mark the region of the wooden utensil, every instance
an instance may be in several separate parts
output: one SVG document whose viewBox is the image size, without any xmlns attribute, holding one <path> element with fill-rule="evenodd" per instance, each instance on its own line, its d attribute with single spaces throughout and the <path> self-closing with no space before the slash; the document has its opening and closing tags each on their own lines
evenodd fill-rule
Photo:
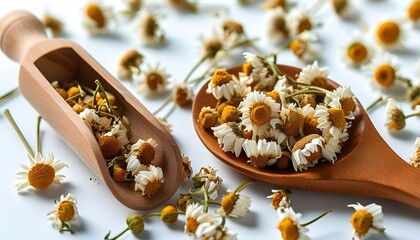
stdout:
<svg viewBox="0 0 420 240">
<path fill-rule="evenodd" d="M 269 168 L 259 169 L 248 164 L 246 156 L 242 154 L 237 158 L 234 154 L 223 152 L 211 130 L 207 130 L 197 123 L 198 116 L 202 107 L 208 106 L 215 107 L 217 102 L 211 94 L 206 94 L 207 82 L 197 94 L 193 104 L 192 115 L 195 129 L 203 144 L 220 160 L 243 174 L 255 179 L 289 188 L 302 189 L 313 191 L 360 195 L 392 199 L 420 208 L 420 170 L 411 166 L 398 156 L 383 140 L 373 125 L 366 112 L 359 103 L 352 126 L 349 130 L 349 139 L 345 142 L 337 160 L 334 164 L 323 162 L 306 171 L 296 173 L 293 169 L 279 170 Z M 284 73 L 290 76 L 294 76 L 299 73 L 301 69 L 283 65 L 279 65 L 279 69 Z M 231 74 L 236 74 L 242 70 L 240 66 L 228 70 Z M 334 89 L 340 85 L 328 79 L 329 86 Z"/>
<path fill-rule="evenodd" d="M 20 64 L 19 85 L 23 95 L 70 147 L 106 185 L 117 199 L 127 207 L 138 210 L 150 209 L 160 205 L 169 199 L 177 190 L 182 180 L 182 156 L 173 138 L 150 112 L 123 86 L 78 45 L 71 41 L 60 39 L 47 39 L 41 22 L 33 15 L 24 11 L 15 11 L 3 17 L 0 23 L 0 45 L 5 54 Z M 108 171 L 107 166 L 96 140 L 90 129 L 72 109 L 51 85 L 51 81 L 68 82 L 74 79 L 95 90 L 94 80 L 98 79 L 102 84 L 105 90 L 114 95 L 118 104 L 123 110 L 124 115 L 129 119 L 132 130 L 139 137 L 143 139 L 154 138 L 158 145 L 153 163 L 162 168 L 164 175 L 164 183 L 161 189 L 154 195 L 150 197 L 143 196 L 138 192 L 134 192 L 134 182 L 117 183 L 113 180 Z"/>
</svg>

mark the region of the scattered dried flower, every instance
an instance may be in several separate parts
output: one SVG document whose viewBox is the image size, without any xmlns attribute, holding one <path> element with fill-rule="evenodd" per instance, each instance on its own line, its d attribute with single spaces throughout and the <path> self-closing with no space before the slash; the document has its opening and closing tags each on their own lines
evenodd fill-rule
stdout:
<svg viewBox="0 0 420 240">
<path fill-rule="evenodd" d="M 99 0 L 90 1 L 86 4 L 84 8 L 83 21 L 83 25 L 86 30 L 92 35 L 103 34 L 107 32 L 112 24 L 115 18 L 114 14 L 110 6 L 106 6 Z"/>
<path fill-rule="evenodd" d="M 188 204 L 185 216 L 186 219 L 185 228 L 184 232 L 188 235 L 191 236 L 196 236 L 196 232 L 199 226 L 204 223 L 208 222 L 209 223 L 213 223 L 217 221 L 216 217 L 213 214 L 204 212 L 204 207 L 201 205 L 197 203 Z"/>
<path fill-rule="evenodd" d="M 355 67 L 360 66 L 368 62 L 373 54 L 373 50 L 371 46 L 363 39 L 361 35 L 357 34 L 352 37 L 352 39 L 343 47 L 342 58 L 343 60 L 347 65 Z"/>
<path fill-rule="evenodd" d="M 161 188 L 164 181 L 163 174 L 163 172 L 161 168 L 153 165 L 149 165 L 147 170 L 143 171 L 141 171 L 137 174 L 135 176 L 135 191 L 141 191 L 142 195 L 152 196 L 153 195 L 157 193 L 160 188 Z"/>
<path fill-rule="evenodd" d="M 353 214 L 350 221 L 354 230 L 353 237 L 361 240 L 367 237 L 372 233 L 377 232 L 383 232 L 386 230 L 382 227 L 383 219 L 383 215 L 381 206 L 374 203 L 364 206 L 359 203 L 355 204 L 349 204 L 348 207 L 352 207 L 356 210 Z"/>
<path fill-rule="evenodd" d="M 388 19 L 381 22 L 376 26 L 374 33 L 374 38 L 379 46 L 383 48 L 392 50 L 394 49 L 403 48 L 405 43 L 406 31 L 403 26 L 403 22 L 399 19 Z"/>
<path fill-rule="evenodd" d="M 287 39 L 289 36 L 289 30 L 287 22 L 286 13 L 283 9 L 283 8 L 278 7 L 268 10 L 265 15 L 265 23 L 264 25 L 266 29 L 266 33 L 267 39 L 271 42 L 276 43 L 280 43 Z"/>
<path fill-rule="evenodd" d="M 135 21 L 135 31 L 138 35 L 142 43 L 146 45 L 150 45 L 161 44 L 163 43 L 165 39 L 165 35 L 163 30 L 159 24 L 158 20 L 159 16 L 155 14 L 151 14 L 148 10 L 142 9 Z"/>
<path fill-rule="evenodd" d="M 140 68 L 141 63 L 142 65 L 143 59 L 143 55 L 139 53 L 136 49 L 130 49 L 123 54 L 118 61 L 117 65 L 116 74 L 118 78 L 122 79 L 131 80 L 133 77 L 133 75 L 138 75 L 141 73 Z"/>
<path fill-rule="evenodd" d="M 136 86 L 139 93 L 147 94 L 165 91 L 168 83 L 168 81 L 169 75 L 167 74 L 165 69 L 160 67 L 159 63 L 154 67 L 148 66 L 148 69 L 139 75 L 134 76 L 134 82 Z"/>
<path fill-rule="evenodd" d="M 42 17 L 41 21 L 44 26 L 47 30 L 48 31 L 50 31 L 51 35 L 55 36 L 59 35 L 63 33 L 64 25 L 62 21 L 55 16 L 48 12 L 45 12 Z"/>
<path fill-rule="evenodd" d="M 60 200 L 52 207 L 52 211 L 48 214 L 48 218 L 53 221 L 53 227 L 59 230 L 60 232 L 67 231 L 74 233 L 73 228 L 72 230 L 71 225 L 79 225 L 80 223 L 79 219 L 77 205 L 76 207 L 77 202 L 76 198 L 72 194 L 68 193 L 67 196 L 61 195 Z"/>
<path fill-rule="evenodd" d="M 292 193 L 288 190 L 281 190 L 283 189 L 278 190 L 272 189 L 272 194 L 268 196 L 267 197 L 267 198 L 272 199 L 271 205 L 273 206 L 274 210 L 289 208 L 290 204 L 290 200 L 289 195 Z"/>
<path fill-rule="evenodd" d="M 317 58 L 318 58 L 320 51 L 320 46 L 318 42 L 317 44 L 318 38 L 315 33 L 314 33 L 310 31 L 305 31 L 293 38 L 291 42 L 290 43 L 290 48 L 294 54 L 294 55 L 305 62 L 311 62 Z"/>
<path fill-rule="evenodd" d="M 389 98 L 387 101 L 386 109 L 387 111 L 387 118 L 386 125 L 389 131 L 396 131 L 401 130 L 405 127 L 406 123 L 405 120 L 406 118 L 403 112 L 401 107 L 395 99 Z"/>
<path fill-rule="evenodd" d="M 411 0 L 406 10 L 407 18 L 415 27 L 419 22 L 420 18 L 420 1 L 418 0 Z"/>
<path fill-rule="evenodd" d="M 302 215 L 301 213 L 295 213 L 293 209 L 290 207 L 291 208 L 277 209 L 277 211 L 279 218 L 279 222 L 277 227 L 280 231 L 283 240 L 290 240 L 294 239 L 299 240 L 306 240 L 310 238 L 305 234 L 308 230 L 306 227 L 301 224 L 300 223 L 300 219 Z"/>
<path fill-rule="evenodd" d="M 364 66 L 365 73 L 371 76 L 375 87 L 379 88 L 381 91 L 385 92 L 393 90 L 399 84 L 396 84 L 398 79 L 398 71 L 399 67 L 397 58 L 388 53 L 384 53 L 375 55 L 370 63 Z"/>
</svg>

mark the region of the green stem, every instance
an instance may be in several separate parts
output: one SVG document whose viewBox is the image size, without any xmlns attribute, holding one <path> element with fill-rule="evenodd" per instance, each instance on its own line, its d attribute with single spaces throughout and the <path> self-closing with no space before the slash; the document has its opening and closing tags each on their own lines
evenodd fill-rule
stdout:
<svg viewBox="0 0 420 240">
<path fill-rule="evenodd" d="M 373 229 L 381 233 L 383 233 L 385 230 L 385 228 L 378 227 L 374 226 L 372 226 Z"/>
<path fill-rule="evenodd" d="M 298 91 L 294 93 L 290 94 L 284 97 L 287 99 L 287 98 L 291 98 L 298 95 L 303 94 L 325 94 L 325 92 L 317 90 L 301 90 L 303 91 Z"/>
<path fill-rule="evenodd" d="M 79 83 L 81 82 L 75 81 L 74 81 L 78 86 L 79 87 L 83 90 L 90 93 L 90 94 L 94 95 L 95 90 L 92 89 L 83 84 Z"/>
<path fill-rule="evenodd" d="M 386 97 L 385 99 L 383 96 L 378 97 L 373 103 L 371 103 L 366 109 L 367 113 L 368 112 L 374 108 L 379 104 L 385 101 Z"/>
<path fill-rule="evenodd" d="M 35 155 L 32 149 L 29 145 L 29 144 L 19 128 L 13 118 L 8 109 L 5 109 L 4 112 L 5 115 L 15 130 L 25 147 L 29 154 L 33 157 Z"/>
<path fill-rule="evenodd" d="M 415 113 L 408 115 L 405 116 L 405 119 L 415 116 L 420 116 L 420 112 L 416 112 L 418 113 Z"/>
<path fill-rule="evenodd" d="M 220 224 L 221 227 L 223 228 L 226 222 L 226 218 L 223 214 L 222 216 L 222 222 Z"/>
<path fill-rule="evenodd" d="M 234 193 L 238 193 L 240 192 L 251 184 L 255 182 L 255 180 L 248 180 L 243 182 L 235 189 Z"/>
<path fill-rule="evenodd" d="M 117 239 L 129 230 L 131 229 L 128 227 L 125 229 L 120 233 L 114 237 L 110 239 L 108 237 L 109 234 L 103 239 L 107 240 L 115 240 Z"/>
<path fill-rule="evenodd" d="M 163 118 L 166 119 L 172 114 L 176 107 L 175 103 L 171 108 L 165 115 Z"/>
<path fill-rule="evenodd" d="M 156 115 L 168 105 L 172 100 L 172 96 L 173 95 L 169 96 L 159 108 L 153 112 L 153 115 Z"/>
<path fill-rule="evenodd" d="M 206 212 L 207 214 L 209 205 L 208 202 L 209 202 L 207 189 L 204 189 L 204 208 L 203 210 L 205 214 Z"/>
<path fill-rule="evenodd" d="M 409 79 L 401 76 L 397 76 L 396 79 L 400 81 L 405 83 L 407 86 L 407 87 L 411 88 L 412 86 L 412 81 Z"/>
<path fill-rule="evenodd" d="M 311 86 L 310 84 L 306 84 L 306 83 L 299 82 L 293 79 L 293 78 L 286 74 L 280 71 L 280 70 L 275 63 L 271 62 L 267 63 L 269 64 L 274 74 L 278 77 L 285 76 L 289 83 L 290 82 L 292 84 L 307 86 Z"/>
<path fill-rule="evenodd" d="M 109 100 L 107 95 L 102 85 L 98 79 L 96 79 L 95 82 L 97 85 L 97 87 L 98 85 L 101 92 L 102 92 L 105 98 L 107 106 L 106 106 L 110 112 L 112 111 L 112 107 L 109 103 Z"/>
<path fill-rule="evenodd" d="M 305 227 L 315 222 L 323 217 L 328 214 L 332 212 L 331 208 L 330 210 L 328 210 L 316 218 L 311 221 L 308 222 L 304 224 L 301 225 L 304 227 Z"/>
<path fill-rule="evenodd" d="M 18 87 L 14 89 L 13 89 L 0 97 L 0 103 L 1 103 L 7 100 L 11 97 L 18 93 L 19 93 L 19 88 Z"/>
<path fill-rule="evenodd" d="M 161 216 L 161 212 L 153 212 L 148 214 L 147 214 L 142 217 L 143 221 L 144 220 L 151 217 L 156 216 Z"/>
<path fill-rule="evenodd" d="M 210 54 L 205 54 L 207 55 L 202 56 L 200 59 L 192 68 L 187 74 L 183 81 L 185 84 L 191 76 L 197 69 L 197 68 L 209 58 Z"/>
<path fill-rule="evenodd" d="M 282 43 L 279 47 L 265 55 L 263 58 L 263 59 L 267 59 L 274 56 L 277 56 L 277 54 L 286 49 L 289 47 L 291 40 L 286 40 L 286 41 Z"/>
<path fill-rule="evenodd" d="M 37 121 L 36 136 L 37 148 L 37 152 L 40 153 L 41 151 L 41 146 L 40 131 L 40 126 L 42 118 L 41 116 L 38 116 Z"/>
</svg>

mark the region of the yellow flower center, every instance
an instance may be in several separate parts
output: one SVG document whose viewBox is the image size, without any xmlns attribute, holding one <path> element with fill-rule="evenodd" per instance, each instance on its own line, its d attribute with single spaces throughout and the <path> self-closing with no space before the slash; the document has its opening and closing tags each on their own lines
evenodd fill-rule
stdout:
<svg viewBox="0 0 420 240">
<path fill-rule="evenodd" d="M 195 233 L 199 225 L 199 224 L 196 219 L 192 218 L 188 218 L 186 222 L 186 232 L 189 233 Z"/>
<path fill-rule="evenodd" d="M 297 27 L 297 33 L 299 34 L 306 30 L 308 30 L 308 31 L 312 29 L 312 23 L 310 19 L 306 17 L 307 18 L 302 19 L 299 23 Z"/>
<path fill-rule="evenodd" d="M 61 88 L 55 88 L 55 89 L 60 95 L 63 99 L 67 99 L 68 98 L 67 95 L 67 91 L 65 89 Z"/>
<path fill-rule="evenodd" d="M 67 92 L 67 97 L 70 98 L 80 93 L 80 91 L 78 87 L 71 87 Z"/>
<path fill-rule="evenodd" d="M 346 126 L 346 121 L 343 109 L 339 108 L 330 108 L 327 110 L 329 114 L 329 120 L 332 124 L 334 126 L 338 128 L 342 133 Z"/>
<path fill-rule="evenodd" d="M 318 138 L 321 136 L 317 134 L 311 134 L 302 138 L 298 141 L 295 144 L 292 149 L 292 152 L 296 151 L 299 149 L 304 149 L 306 146 L 306 144 L 310 143 L 313 139 Z M 308 162 L 312 163 L 320 158 L 322 155 L 321 148 L 322 150 L 321 146 L 318 145 L 317 147 L 317 151 L 311 152 L 311 155 L 307 156 L 306 158 Z"/>
<path fill-rule="evenodd" d="M 280 103 L 281 102 L 280 95 L 277 91 L 270 91 L 272 92 L 267 92 L 266 95 L 270 97 L 275 101 L 278 103 Z"/>
<path fill-rule="evenodd" d="M 235 33 L 239 35 L 243 34 L 243 28 L 241 24 L 235 21 L 231 20 L 226 20 L 228 21 L 223 22 L 222 27 L 226 35 L 228 36 L 233 33 Z"/>
<path fill-rule="evenodd" d="M 253 68 L 252 64 L 249 62 L 244 62 L 242 66 L 242 71 L 246 76 L 250 76 L 252 72 Z"/>
<path fill-rule="evenodd" d="M 343 14 L 346 9 L 348 5 L 348 4 L 347 0 L 333 0 L 332 3 L 334 9 L 337 14 L 339 15 Z"/>
<path fill-rule="evenodd" d="M 119 167 L 118 167 L 113 170 L 112 176 L 114 180 L 114 181 L 119 182 L 123 182 L 125 180 L 126 172 L 123 168 Z"/>
<path fill-rule="evenodd" d="M 236 194 L 232 192 L 223 197 L 221 202 L 221 206 L 222 208 L 228 216 L 231 212 L 232 212 L 238 199 L 239 199 L 239 195 Z"/>
<path fill-rule="evenodd" d="M 162 184 L 162 182 L 158 179 L 151 181 L 147 183 L 143 192 L 144 194 L 149 196 L 153 195 L 161 188 Z"/>
<path fill-rule="evenodd" d="M 379 25 L 376 32 L 377 37 L 379 41 L 385 44 L 390 44 L 395 43 L 398 39 L 400 35 L 400 28 L 398 24 L 392 21 L 386 21 Z"/>
<path fill-rule="evenodd" d="M 184 106 L 189 104 L 191 103 L 191 99 L 189 96 L 188 91 L 186 88 L 182 87 L 178 87 L 175 92 L 174 97 L 173 97 L 176 104 L 180 106 Z"/>
<path fill-rule="evenodd" d="M 308 45 L 307 47 L 307 42 L 302 40 L 298 38 L 296 38 L 291 41 L 290 46 L 291 49 L 294 54 L 299 57 L 302 57 L 305 52 L 306 52 Z"/>
<path fill-rule="evenodd" d="M 205 56 L 209 56 L 210 58 L 214 58 L 221 49 L 222 49 L 223 45 L 219 38 L 212 38 L 203 43 L 204 54 Z"/>
<path fill-rule="evenodd" d="M 214 73 L 211 80 L 214 86 L 221 86 L 228 83 L 233 79 L 231 75 L 224 69 L 219 69 L 214 72 Z"/>
<path fill-rule="evenodd" d="M 95 3 L 89 3 L 86 7 L 85 12 L 88 17 L 96 22 L 96 26 L 99 28 L 103 28 L 104 27 L 106 23 L 106 19 L 100 7 Z"/>
<path fill-rule="evenodd" d="M 144 142 L 144 143 L 140 145 L 139 149 L 137 150 L 138 152 L 137 158 L 142 164 L 149 165 L 153 160 L 155 156 L 155 150 L 153 146 L 148 142 Z"/>
<path fill-rule="evenodd" d="M 292 110 L 286 114 L 286 117 L 284 125 L 284 131 L 287 136 L 295 136 L 299 134 L 299 129 L 303 127 L 304 122 L 304 118 L 303 115 L 302 115 L 297 112 Z"/>
<path fill-rule="evenodd" d="M 272 199 L 272 204 L 275 210 L 277 210 L 280 206 L 280 204 L 283 199 L 283 197 L 286 197 L 286 193 L 282 190 L 281 190 L 277 191 L 277 192 L 273 194 Z"/>
<path fill-rule="evenodd" d="M 228 105 L 223 108 L 223 109 L 221 117 L 221 122 L 223 123 L 232 122 L 236 122 L 240 120 L 239 116 L 239 112 L 237 111 L 236 107 Z"/>
<path fill-rule="evenodd" d="M 392 109 L 389 115 L 389 123 L 387 124 L 387 128 L 392 131 L 395 131 L 403 129 L 405 126 L 405 117 L 402 111 L 398 109 Z"/>
<path fill-rule="evenodd" d="M 303 131 L 305 135 L 316 134 L 321 134 L 321 130 L 317 127 L 318 125 L 318 120 L 312 115 L 308 115 L 310 116 L 306 116 L 304 119 Z"/>
<path fill-rule="evenodd" d="M 243 138 L 251 140 L 249 139 L 252 139 L 253 132 L 251 131 L 242 131 L 241 134 Z"/>
<path fill-rule="evenodd" d="M 57 211 L 57 218 L 58 218 L 62 221 L 67 222 L 72 220 L 75 215 L 75 209 L 72 202 L 66 201 L 62 201 L 59 205 Z"/>
<path fill-rule="evenodd" d="M 408 8 L 408 15 L 411 20 L 415 20 L 415 21 L 420 19 L 420 1 L 413 1 Z"/>
<path fill-rule="evenodd" d="M 275 20 L 274 25 L 274 29 L 282 33 L 286 36 L 288 36 L 289 31 L 288 30 L 286 21 L 284 17 L 277 17 Z"/>
<path fill-rule="evenodd" d="M 317 77 L 311 80 L 311 85 L 316 86 L 323 88 L 326 88 L 327 86 L 327 79 L 324 77 Z"/>
<path fill-rule="evenodd" d="M 340 103 L 345 115 L 346 116 L 347 116 L 352 112 L 354 112 L 356 108 L 356 104 L 352 97 L 348 98 L 346 98 L 340 99 Z"/>
<path fill-rule="evenodd" d="M 279 223 L 278 228 L 280 231 L 283 239 L 286 240 L 297 240 L 299 236 L 299 233 L 298 228 L 292 220 L 288 218 L 285 218 Z"/>
<path fill-rule="evenodd" d="M 254 105 L 250 111 L 250 118 L 253 123 L 258 126 L 265 124 L 270 121 L 272 112 L 270 107 L 263 103 L 258 103 Z"/>
<path fill-rule="evenodd" d="M 205 128 L 210 128 L 216 125 L 218 119 L 218 115 L 217 112 L 210 110 L 206 109 L 202 109 L 199 115 L 199 119 L 198 120 L 200 124 L 201 125 Z"/>
<path fill-rule="evenodd" d="M 75 103 L 77 104 L 73 105 L 72 109 L 77 113 L 79 114 L 84 111 L 85 108 L 79 104 Z"/>
<path fill-rule="evenodd" d="M 115 136 L 101 136 L 98 141 L 99 146 L 104 158 L 106 159 L 110 159 L 115 157 L 116 156 L 117 156 L 120 151 L 120 144 L 116 138 Z"/>
<path fill-rule="evenodd" d="M 380 85 L 386 87 L 393 85 L 395 78 L 395 74 L 396 76 L 395 70 L 391 65 L 385 64 L 384 64 L 375 69 L 374 74 L 374 80 Z"/>
<path fill-rule="evenodd" d="M 151 72 L 153 73 L 149 73 L 146 78 L 146 82 L 150 90 L 154 91 L 158 89 L 159 85 L 163 85 L 164 83 L 164 79 L 162 75 L 156 72 Z"/>
<path fill-rule="evenodd" d="M 137 50 L 133 49 L 131 49 L 124 54 L 120 61 L 120 64 L 126 68 L 135 67 L 139 68 L 138 67 L 142 62 L 143 57 Z"/>
<path fill-rule="evenodd" d="M 176 212 L 177 212 L 177 209 L 175 205 L 170 204 L 168 205 L 167 205 L 162 209 L 160 218 L 161 218 L 162 221 L 166 223 L 173 223 L 177 221 L 178 215 Z"/>
<path fill-rule="evenodd" d="M 252 156 L 250 157 L 252 165 L 255 167 L 260 168 L 264 168 L 271 157 L 267 155 L 258 155 L 256 156 Z"/>
<path fill-rule="evenodd" d="M 52 16 L 48 14 L 45 14 L 42 19 L 42 22 L 46 28 L 50 29 L 54 34 L 60 34 L 62 31 L 63 27 L 63 23 L 59 20 Z"/>
<path fill-rule="evenodd" d="M 156 33 L 157 29 L 158 31 L 159 26 L 156 20 L 155 16 L 149 15 L 144 24 L 144 30 L 145 36 L 150 37 L 150 38 L 155 37 Z"/>
<path fill-rule="evenodd" d="M 33 187 L 37 189 L 43 189 L 49 186 L 53 181 L 55 177 L 55 171 L 54 167 L 48 164 L 41 163 L 37 163 L 29 170 L 28 174 L 28 178 L 29 184 Z"/>
<path fill-rule="evenodd" d="M 365 235 L 368 231 L 370 227 L 371 227 L 373 222 L 373 218 L 371 214 L 365 210 L 358 210 L 352 215 L 351 219 L 351 223 L 356 233 L 361 235 Z"/>
<path fill-rule="evenodd" d="M 368 49 L 363 44 L 359 43 L 354 43 L 356 44 L 353 44 L 349 47 L 347 52 L 348 56 L 353 62 L 358 63 L 363 62 L 366 58 L 368 54 Z"/>
</svg>

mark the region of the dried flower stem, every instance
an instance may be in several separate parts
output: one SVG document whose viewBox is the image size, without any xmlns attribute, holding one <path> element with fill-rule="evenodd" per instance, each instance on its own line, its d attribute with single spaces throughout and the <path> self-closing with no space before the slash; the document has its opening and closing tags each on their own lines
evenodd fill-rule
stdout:
<svg viewBox="0 0 420 240">
<path fill-rule="evenodd" d="M 14 120 L 8 109 L 5 109 L 4 112 L 5 115 L 15 130 L 25 147 L 29 154 L 33 157 L 34 157 L 34 153 L 32 149 L 24 136 Z"/>
<path fill-rule="evenodd" d="M 37 121 L 36 133 L 37 145 L 37 152 L 40 153 L 41 151 L 41 147 L 40 132 L 40 126 L 42 118 L 41 116 L 38 116 Z"/>
<path fill-rule="evenodd" d="M 328 210 L 316 218 L 306 223 L 302 224 L 303 227 L 305 227 L 315 222 L 325 216 L 333 211 L 334 210 L 329 209 L 331 210 Z"/>
<path fill-rule="evenodd" d="M 112 238 L 108 238 L 108 237 L 110 234 L 110 232 L 106 235 L 104 239 L 107 240 L 115 240 L 117 239 L 129 230 L 130 230 L 130 228 L 128 225 L 124 230 L 114 237 Z"/>
<path fill-rule="evenodd" d="M 412 81 L 410 79 L 400 76 L 396 76 L 396 80 L 398 80 L 406 84 L 408 88 L 411 88 L 412 86 Z"/>
<path fill-rule="evenodd" d="M 172 100 L 172 96 L 169 96 L 159 108 L 153 112 L 153 115 L 156 115 L 157 114 L 162 110 L 170 103 L 171 103 L 173 99 Z"/>
<path fill-rule="evenodd" d="M 392 96 L 388 97 L 381 95 L 371 104 L 366 108 L 367 113 L 376 107 L 382 104 L 390 98 L 397 99 L 402 99 L 400 100 L 406 99 L 406 96 L 404 95 Z"/>
<path fill-rule="evenodd" d="M 265 55 L 263 58 L 263 59 L 267 59 L 272 57 L 277 56 L 277 54 L 286 49 L 289 47 L 291 40 L 292 39 L 289 39 L 282 43 L 279 47 Z"/>
<path fill-rule="evenodd" d="M 192 74 L 196 71 L 199 66 L 207 60 L 210 56 L 210 54 L 205 54 L 207 55 L 202 56 L 199 61 L 195 64 L 187 74 L 183 81 L 185 83 L 187 83 L 189 78 L 190 78 Z"/>
<path fill-rule="evenodd" d="M 417 113 L 412 113 L 414 114 L 407 115 L 404 117 L 405 119 L 416 116 L 420 116 L 420 112 L 415 112 Z"/>
<path fill-rule="evenodd" d="M 238 193 L 240 192 L 251 184 L 255 182 L 255 180 L 249 180 L 242 182 L 234 191 L 234 193 Z"/>
<path fill-rule="evenodd" d="M 13 89 L 5 94 L 1 96 L 0 97 L 0 103 L 1 103 L 7 100 L 16 94 L 20 92 L 18 91 L 20 91 L 18 87 L 14 89 Z"/>
</svg>

